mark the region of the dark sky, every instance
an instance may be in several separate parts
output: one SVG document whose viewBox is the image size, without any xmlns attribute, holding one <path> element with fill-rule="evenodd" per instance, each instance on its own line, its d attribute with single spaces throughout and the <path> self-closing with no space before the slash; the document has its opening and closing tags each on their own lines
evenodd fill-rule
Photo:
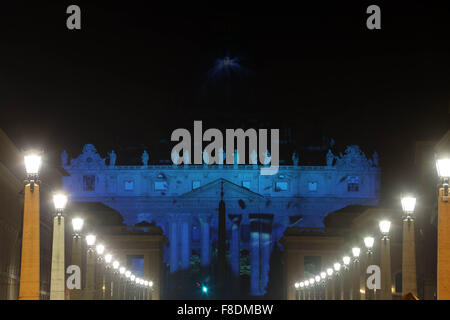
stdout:
<svg viewBox="0 0 450 320">
<path fill-rule="evenodd" d="M 337 143 L 336 152 L 342 152 L 346 144 L 358 144 L 369 155 L 377 149 L 385 176 L 393 176 L 393 189 L 398 188 L 412 166 L 415 141 L 439 139 L 449 127 L 450 52 L 449 48 L 450 12 L 439 1 L 433 6 L 427 2 L 403 2 L 396 5 L 379 3 L 382 11 L 382 30 L 371 31 L 365 27 L 367 3 L 355 5 L 322 1 L 316 6 L 277 4 L 218 2 L 212 7 L 203 2 L 175 3 L 163 8 L 154 1 L 91 2 L 77 1 L 39 2 L 33 5 L 15 0 L 15 4 L 2 5 L 0 16 L 0 126 L 21 149 L 37 145 L 48 153 L 50 162 L 56 162 L 61 151 L 66 148 L 71 156 L 76 156 L 84 143 L 94 143 L 103 154 L 112 148 L 120 150 L 126 146 L 149 149 L 150 155 L 169 158 L 170 147 L 162 149 L 156 145 L 160 139 L 170 140 L 170 134 L 177 127 L 193 128 L 193 120 L 203 120 L 204 127 L 235 128 L 239 126 L 250 127 L 254 121 L 273 128 L 292 128 L 297 145 L 317 144 L 324 137 L 333 137 Z M 238 58 L 248 72 L 210 80 L 206 75 L 216 60 L 227 55 Z M 82 10 L 82 31 L 71 31 L 66 28 L 66 6 L 79 3 Z"/>
</svg>

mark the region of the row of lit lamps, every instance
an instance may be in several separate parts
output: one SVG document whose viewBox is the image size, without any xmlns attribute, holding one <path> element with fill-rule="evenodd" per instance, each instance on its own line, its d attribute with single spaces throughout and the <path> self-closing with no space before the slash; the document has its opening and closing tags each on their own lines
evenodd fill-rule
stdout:
<svg viewBox="0 0 450 320">
<path fill-rule="evenodd" d="M 120 262 L 116 260 L 112 261 L 114 257 L 109 253 L 105 253 L 105 247 L 102 243 L 95 246 L 96 241 L 96 236 L 92 234 L 87 234 L 86 239 L 87 245 L 91 248 L 95 247 L 95 249 L 98 256 L 104 256 L 104 259 L 107 265 L 112 265 L 113 269 L 117 271 L 118 270 L 120 274 L 138 285 L 150 288 L 153 286 L 153 282 L 137 277 L 128 270 L 123 266 L 120 266 Z M 66 195 L 62 193 L 58 193 L 53 196 L 53 201 L 57 212 L 62 212 L 67 204 L 68 199 Z M 80 218 L 72 218 L 72 224 L 75 234 L 80 234 L 84 224 L 84 220 Z"/>
<path fill-rule="evenodd" d="M 312 288 L 314 284 L 318 285 L 321 281 L 325 281 L 327 276 L 331 277 L 335 271 L 337 274 L 340 270 L 342 265 L 338 262 L 333 263 L 333 268 L 330 267 L 320 273 L 320 274 L 305 280 L 295 283 L 294 285 L 297 290 L 307 289 Z M 413 214 L 416 202 L 416 197 L 407 196 L 402 198 L 401 202 L 403 210 L 407 217 Z M 379 222 L 379 228 L 383 236 L 386 237 L 388 234 L 392 223 L 388 220 L 383 220 Z M 368 252 L 371 252 L 374 244 L 375 239 L 370 236 L 366 236 L 363 240 Z M 352 247 L 352 253 L 354 260 L 358 260 L 361 250 L 359 247 Z M 347 255 L 342 258 L 344 267 L 346 269 L 350 266 L 351 258 Z"/>
</svg>

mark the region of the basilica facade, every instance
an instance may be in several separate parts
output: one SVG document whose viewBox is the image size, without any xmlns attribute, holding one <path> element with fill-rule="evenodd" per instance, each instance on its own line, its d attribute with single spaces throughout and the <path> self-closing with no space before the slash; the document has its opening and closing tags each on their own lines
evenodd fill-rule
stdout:
<svg viewBox="0 0 450 320">
<path fill-rule="evenodd" d="M 227 240 L 230 272 L 239 279 L 241 266 L 241 250 L 249 252 L 250 281 L 249 290 L 251 296 L 261 296 L 265 294 L 268 282 L 270 256 L 275 243 L 279 242 L 288 227 L 313 228 L 317 231 L 324 228 L 324 218 L 330 213 L 352 204 L 375 205 L 379 202 L 380 172 L 377 153 L 368 159 L 357 145 L 348 146 L 343 154 L 336 156 L 329 150 L 322 163 L 315 166 L 302 166 L 294 156 L 292 165 L 281 165 L 276 175 L 260 175 L 259 165 L 149 165 L 149 154 L 146 150 L 142 156 L 142 166 L 116 165 L 115 152 L 109 153 L 109 161 L 100 155 L 93 145 L 87 143 L 79 156 L 70 159 L 64 151 L 61 164 L 68 174 L 63 179 L 63 189 L 69 193 L 72 202 L 99 202 L 119 212 L 125 225 L 132 226 L 145 222 L 161 227 L 168 241 L 164 249 L 164 261 L 170 275 L 191 268 L 193 254 L 199 257 L 201 267 L 208 267 L 213 259 L 218 230 L 218 209 L 221 198 L 225 201 L 227 220 Z"/>
</svg>

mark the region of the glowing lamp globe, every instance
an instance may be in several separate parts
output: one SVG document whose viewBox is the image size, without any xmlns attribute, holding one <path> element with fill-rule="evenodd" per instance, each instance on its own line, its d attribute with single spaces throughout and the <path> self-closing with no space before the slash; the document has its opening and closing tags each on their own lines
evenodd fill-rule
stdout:
<svg viewBox="0 0 450 320">
<path fill-rule="evenodd" d="M 40 172 L 39 171 L 41 164 L 41 156 L 40 156 L 36 154 L 31 154 L 24 156 L 24 159 L 26 171 L 28 175 L 36 175 Z"/>
<path fill-rule="evenodd" d="M 296 289 L 298 289 L 300 285 L 297 281 L 294 285 Z"/>
<path fill-rule="evenodd" d="M 80 218 L 73 218 L 72 221 L 73 230 L 76 232 L 80 232 L 82 230 L 84 222 L 84 220 Z"/>
<path fill-rule="evenodd" d="M 328 276 L 331 276 L 333 273 L 333 269 L 332 268 L 328 268 L 327 271 Z"/>
<path fill-rule="evenodd" d="M 125 273 L 126 269 L 125 267 L 120 267 L 119 272 L 119 273 L 123 275 Z"/>
<path fill-rule="evenodd" d="M 391 226 L 391 222 L 387 220 L 383 220 L 379 222 L 379 227 L 382 234 L 387 235 L 389 232 Z"/>
<path fill-rule="evenodd" d="M 304 282 L 300 282 L 299 284 L 300 288 L 303 288 L 305 286 Z"/>
<path fill-rule="evenodd" d="M 109 264 L 110 262 L 111 264 L 112 259 L 112 255 L 110 254 L 106 254 L 105 257 L 105 262 Z"/>
<path fill-rule="evenodd" d="M 318 274 L 316 277 L 315 275 L 315 282 L 318 282 L 316 283 L 320 282 L 321 278 Z"/>
<path fill-rule="evenodd" d="M 355 247 L 353 248 L 352 249 L 352 253 L 354 258 L 355 258 L 359 257 L 360 253 L 360 249 L 359 247 Z"/>
<path fill-rule="evenodd" d="M 349 265 L 351 260 L 349 256 L 345 256 L 344 255 L 343 260 L 344 265 L 348 266 Z"/>
<path fill-rule="evenodd" d="M 152 287 L 153 286 L 153 282 L 151 281 L 149 281 L 149 286 Z"/>
<path fill-rule="evenodd" d="M 53 202 L 56 210 L 63 210 L 66 206 L 68 199 L 68 198 L 65 194 L 61 193 L 60 193 L 53 195 Z"/>
<path fill-rule="evenodd" d="M 91 234 L 90 234 L 86 236 L 86 241 L 88 246 L 92 246 L 95 245 L 96 240 L 96 236 Z"/>
<path fill-rule="evenodd" d="M 306 287 L 310 286 L 309 285 L 309 281 L 307 280 L 304 282 Z"/>
<path fill-rule="evenodd" d="M 338 272 L 340 270 L 341 266 L 341 264 L 337 262 L 333 265 L 335 271 Z"/>
<path fill-rule="evenodd" d="M 439 177 L 444 178 L 450 178 L 450 156 L 446 155 L 441 157 L 436 160 L 436 166 Z"/>
<path fill-rule="evenodd" d="M 416 202 L 416 197 L 406 196 L 401 199 L 402 208 L 405 213 L 413 213 L 415 208 Z"/>
<path fill-rule="evenodd" d="M 96 247 L 96 251 L 98 255 L 103 255 L 105 248 L 105 246 L 101 244 L 98 244 Z"/>
<path fill-rule="evenodd" d="M 315 279 L 314 278 L 310 278 L 309 281 L 310 284 L 313 285 L 315 281 Z"/>
<path fill-rule="evenodd" d="M 327 278 L 326 277 L 326 272 L 321 272 L 320 277 L 323 279 Z"/>
<path fill-rule="evenodd" d="M 371 249 L 373 247 L 374 243 L 374 238 L 372 237 L 365 237 L 364 239 L 364 243 L 367 249 Z"/>
<path fill-rule="evenodd" d="M 135 275 L 132 274 L 130 277 L 130 280 L 134 282 L 135 280 Z"/>
<path fill-rule="evenodd" d="M 120 264 L 117 260 L 112 263 L 114 264 L 112 264 L 114 269 L 118 269 L 120 265 Z"/>
<path fill-rule="evenodd" d="M 130 278 L 131 274 L 131 272 L 127 270 L 125 273 L 125 276 L 128 278 Z"/>
</svg>

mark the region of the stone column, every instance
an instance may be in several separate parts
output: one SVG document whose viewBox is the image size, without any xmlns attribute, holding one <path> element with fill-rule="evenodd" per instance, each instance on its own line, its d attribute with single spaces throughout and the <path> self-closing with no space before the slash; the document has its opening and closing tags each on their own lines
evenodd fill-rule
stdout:
<svg viewBox="0 0 450 320">
<path fill-rule="evenodd" d="M 211 216 L 209 215 L 200 215 L 199 217 L 201 228 L 201 257 L 200 255 L 201 262 L 201 266 L 204 270 L 210 266 L 211 252 L 210 230 L 210 226 Z"/>
<path fill-rule="evenodd" d="M 105 282 L 104 287 L 105 288 L 104 293 L 104 297 L 103 295 L 104 300 L 111 300 L 111 288 L 112 290 L 111 281 L 112 271 L 110 266 L 107 265 L 105 269 L 104 278 L 105 279 L 104 282 Z"/>
<path fill-rule="evenodd" d="M 178 224 L 177 217 L 176 215 L 172 215 L 170 221 L 169 220 L 170 228 L 169 240 L 170 244 L 170 273 L 174 273 L 178 271 L 178 265 L 179 261 L 178 252 Z"/>
<path fill-rule="evenodd" d="M 365 285 L 365 300 L 375 300 L 375 290 L 373 289 L 369 289 L 367 286 L 367 276 L 366 272 L 367 268 L 371 265 L 373 265 L 373 253 L 370 249 L 367 253 L 366 258 L 366 267 L 364 271 L 365 277 L 364 275 Z"/>
<path fill-rule="evenodd" d="M 387 236 L 383 236 L 381 240 L 381 267 L 380 265 L 381 273 L 381 291 L 380 300 L 392 300 L 392 287 L 391 268 L 390 245 L 390 238 Z"/>
<path fill-rule="evenodd" d="M 437 277 L 437 299 L 442 300 L 450 300 L 450 224 L 450 197 L 444 195 L 444 188 L 440 188 L 439 192 L 438 207 L 438 246 Z"/>
<path fill-rule="evenodd" d="M 361 300 L 360 275 L 361 275 L 360 266 L 360 262 L 358 258 L 354 258 L 352 269 L 352 300 Z"/>
<path fill-rule="evenodd" d="M 72 265 L 77 265 L 80 269 L 80 277 L 83 273 L 82 262 L 82 239 L 80 235 L 74 235 L 72 239 L 72 257 L 71 261 Z M 70 300 L 80 300 L 81 298 L 81 289 L 74 289 L 70 290 Z"/>
<path fill-rule="evenodd" d="M 92 300 L 94 299 L 95 287 L 95 262 L 96 258 L 95 255 L 95 251 L 93 247 L 90 247 L 87 252 L 86 261 L 86 286 L 84 291 L 86 300 Z"/>
<path fill-rule="evenodd" d="M 343 287 L 343 300 L 350 300 L 351 287 L 352 281 L 350 272 L 350 268 L 348 266 L 344 266 L 343 271 L 342 277 L 343 281 L 342 285 Z"/>
<path fill-rule="evenodd" d="M 190 220 L 190 216 L 186 216 L 182 218 L 181 227 L 181 269 L 184 270 L 188 270 L 190 266 L 191 249 L 190 242 L 191 227 Z"/>
<path fill-rule="evenodd" d="M 233 276 L 238 278 L 240 273 L 240 230 L 241 215 L 228 215 L 232 223 L 231 231 L 230 252 L 230 261 L 231 269 Z"/>
<path fill-rule="evenodd" d="M 96 284 L 95 289 L 95 299 L 98 300 L 102 300 L 103 298 L 104 277 L 103 259 L 103 255 L 99 255 L 97 260 L 97 264 L 95 269 L 96 274 L 95 279 Z"/>
<path fill-rule="evenodd" d="M 250 270 L 251 274 L 250 279 L 250 294 L 255 296 L 260 295 L 260 253 L 259 246 L 260 238 L 259 240 L 260 233 L 257 231 L 250 231 L 250 263 L 251 265 Z M 257 223 L 253 222 L 251 223 Z"/>
<path fill-rule="evenodd" d="M 23 227 L 20 277 L 19 294 L 19 300 L 40 300 L 40 212 L 39 189 L 39 185 L 34 182 L 32 184 L 28 183 L 25 187 L 24 208 Z"/>
<path fill-rule="evenodd" d="M 412 217 L 403 219 L 403 232 L 402 255 L 402 295 L 407 295 L 405 294 L 411 293 L 417 296 L 417 286 L 416 269 L 415 234 L 415 227 L 414 220 Z"/>
<path fill-rule="evenodd" d="M 53 239 L 52 250 L 51 284 L 50 291 L 50 300 L 65 300 L 65 253 L 64 224 L 64 217 L 60 214 L 54 217 Z"/>
</svg>

